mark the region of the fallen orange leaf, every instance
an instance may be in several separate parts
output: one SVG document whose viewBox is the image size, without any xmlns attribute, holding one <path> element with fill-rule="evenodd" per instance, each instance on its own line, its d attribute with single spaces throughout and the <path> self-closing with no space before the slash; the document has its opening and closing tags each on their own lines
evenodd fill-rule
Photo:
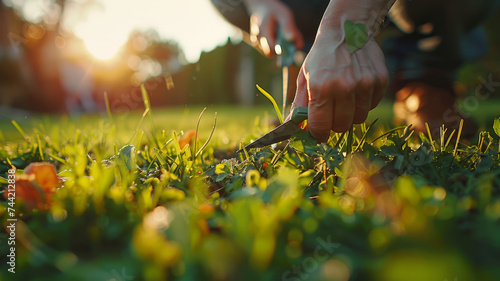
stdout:
<svg viewBox="0 0 500 281">
<path fill-rule="evenodd" d="M 192 140 L 196 134 L 196 131 L 194 130 L 190 130 L 186 132 L 179 141 L 180 148 L 182 149 L 189 143 L 191 146 L 192 144 Z"/>
<path fill-rule="evenodd" d="M 29 164 L 23 172 L 27 175 L 35 175 L 35 180 L 45 192 L 54 192 L 57 187 L 59 183 L 59 180 L 57 176 L 56 171 L 53 165 L 49 163 L 42 162 L 38 163 L 33 163 Z"/>
<path fill-rule="evenodd" d="M 24 173 L 20 175 L 16 175 L 16 197 L 21 198 L 29 209 L 37 208 L 41 209 L 50 205 L 52 195 L 56 190 L 60 182 L 53 165 L 49 163 L 41 162 L 39 163 L 31 163 L 25 168 Z M 5 198 L 8 193 L 4 193 Z"/>
<path fill-rule="evenodd" d="M 206 214 L 211 215 L 209 214 L 213 213 L 214 209 L 213 205 L 212 205 L 208 203 L 205 203 L 203 204 L 198 207 L 199 211 L 203 214 Z"/>
</svg>

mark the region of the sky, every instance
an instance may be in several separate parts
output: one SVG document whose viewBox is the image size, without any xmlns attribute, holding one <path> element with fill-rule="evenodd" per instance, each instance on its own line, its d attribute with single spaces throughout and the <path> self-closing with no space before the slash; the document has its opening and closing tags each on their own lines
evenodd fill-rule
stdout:
<svg viewBox="0 0 500 281">
<path fill-rule="evenodd" d="M 177 42 L 183 50 L 188 62 L 197 62 L 202 51 L 209 51 L 217 46 L 225 43 L 229 36 L 237 40 L 241 35 L 237 30 L 221 18 L 208 0 L 98 0 L 102 5 L 89 11 L 85 18 L 80 20 L 74 27 L 74 31 L 78 37 L 82 38 L 90 51 L 97 56 L 104 58 L 112 56 L 127 39 L 130 31 L 137 29 L 155 28 L 163 39 L 171 39 Z"/>
<path fill-rule="evenodd" d="M 67 2 L 65 16 L 63 22 L 65 29 L 72 31 L 83 40 L 90 52 L 99 58 L 108 59 L 112 57 L 127 40 L 131 31 L 136 29 L 145 30 L 152 28 L 156 30 L 162 39 L 170 39 L 176 41 L 184 51 L 186 59 L 190 62 L 197 62 L 202 51 L 209 51 L 217 46 L 225 43 L 229 37 L 237 41 L 241 39 L 241 33 L 224 20 L 216 11 L 209 0 L 72 0 Z M 32 22 L 39 22 L 43 20 L 58 19 L 60 14 L 59 6 L 53 4 L 55 0 L 1 0 L 8 6 L 14 6 L 22 9 L 23 17 Z"/>
</svg>

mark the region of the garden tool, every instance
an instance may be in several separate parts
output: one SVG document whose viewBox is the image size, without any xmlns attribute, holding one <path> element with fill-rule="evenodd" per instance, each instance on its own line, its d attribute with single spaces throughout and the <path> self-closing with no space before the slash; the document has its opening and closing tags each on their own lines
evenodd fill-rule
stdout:
<svg viewBox="0 0 500 281">
<path fill-rule="evenodd" d="M 302 122 L 307 119 L 308 115 L 308 107 L 295 107 L 292 111 L 292 118 L 277 127 L 271 131 L 245 147 L 246 150 L 253 148 L 263 147 L 279 142 L 286 140 L 291 138 L 293 133 L 297 130 Z M 236 152 L 238 153 L 242 151 L 242 148 Z"/>
</svg>

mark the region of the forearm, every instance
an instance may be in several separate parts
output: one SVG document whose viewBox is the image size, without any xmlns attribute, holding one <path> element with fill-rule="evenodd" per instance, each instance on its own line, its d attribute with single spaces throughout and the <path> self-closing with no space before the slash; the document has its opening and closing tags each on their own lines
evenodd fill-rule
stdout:
<svg viewBox="0 0 500 281">
<path fill-rule="evenodd" d="M 331 0 L 329 5 L 325 12 L 318 31 L 318 34 L 323 33 L 329 33 L 333 32 L 336 33 L 343 30 L 343 25 L 347 19 L 356 23 L 360 23 L 366 26 L 369 36 L 375 35 L 378 31 L 386 15 L 396 0 Z"/>
</svg>

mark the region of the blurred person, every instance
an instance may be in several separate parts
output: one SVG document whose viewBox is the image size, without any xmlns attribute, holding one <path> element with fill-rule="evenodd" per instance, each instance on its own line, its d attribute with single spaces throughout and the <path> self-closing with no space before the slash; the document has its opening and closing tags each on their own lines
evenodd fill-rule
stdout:
<svg viewBox="0 0 500 281">
<path fill-rule="evenodd" d="M 80 115 L 85 112 L 88 113 L 96 112 L 98 110 L 97 105 L 93 97 L 94 84 L 95 80 L 92 69 L 92 64 L 82 58 L 75 47 L 67 47 L 60 49 L 62 57 L 58 64 L 60 72 L 62 86 L 66 94 L 65 103 L 65 112 L 66 112 L 72 115 Z"/>
<path fill-rule="evenodd" d="M 425 123 L 429 124 L 434 136 L 439 135 L 439 128 L 443 123 L 447 129 L 457 129 L 464 118 L 464 130 L 462 136 L 470 137 L 478 130 L 475 122 L 460 112 L 455 105 L 456 95 L 453 85 L 457 70 L 466 61 L 479 58 L 487 52 L 487 42 L 485 32 L 479 25 L 499 7 L 500 0 L 465 0 L 461 1 L 441 0 L 432 1 L 428 0 L 308 0 L 211 0 L 219 12 L 230 22 L 244 31 L 247 41 L 269 57 L 274 56 L 278 26 L 286 39 L 294 43 L 297 48 L 306 52 L 307 56 L 298 73 L 296 94 L 292 106 L 309 106 L 309 131 L 318 141 L 326 141 L 330 131 L 341 132 L 349 130 L 350 126 L 365 121 L 370 110 L 377 106 L 385 93 L 391 76 L 389 92 L 395 96 L 394 109 L 394 119 L 396 123 L 405 122 L 418 132 L 425 132 Z M 349 52 L 344 33 L 344 24 L 347 20 L 366 26 L 368 38 L 362 47 L 353 52 Z M 400 29 L 387 35 L 381 47 L 374 39 L 388 18 Z"/>
</svg>

